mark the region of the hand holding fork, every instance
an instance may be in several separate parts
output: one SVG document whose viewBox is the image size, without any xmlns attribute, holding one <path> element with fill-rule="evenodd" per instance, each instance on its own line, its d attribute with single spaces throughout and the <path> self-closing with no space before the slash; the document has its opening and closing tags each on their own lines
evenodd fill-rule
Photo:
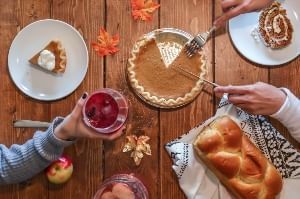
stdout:
<svg viewBox="0 0 300 199">
<path fill-rule="evenodd" d="M 216 28 L 216 26 L 212 26 L 207 32 L 203 32 L 198 34 L 191 40 L 186 43 L 185 48 L 186 52 L 188 57 L 191 57 L 204 46 L 210 37 L 212 33 Z"/>
</svg>

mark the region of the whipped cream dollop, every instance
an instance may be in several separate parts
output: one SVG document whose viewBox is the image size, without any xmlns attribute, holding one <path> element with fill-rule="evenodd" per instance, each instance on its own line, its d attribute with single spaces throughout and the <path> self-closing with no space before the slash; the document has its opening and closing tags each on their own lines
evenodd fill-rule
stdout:
<svg viewBox="0 0 300 199">
<path fill-rule="evenodd" d="M 42 67 L 50 71 L 52 71 L 55 67 L 55 56 L 51 51 L 47 50 L 43 50 L 40 54 L 39 58 L 38 59 L 38 64 Z"/>
<path fill-rule="evenodd" d="M 260 39 L 258 27 L 254 27 L 251 32 L 251 35 L 256 42 L 260 42 L 261 40 Z"/>
</svg>

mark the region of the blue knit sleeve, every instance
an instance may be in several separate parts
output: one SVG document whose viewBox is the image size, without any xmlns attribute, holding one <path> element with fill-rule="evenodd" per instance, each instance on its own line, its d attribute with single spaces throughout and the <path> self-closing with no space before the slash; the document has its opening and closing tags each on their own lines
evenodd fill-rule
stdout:
<svg viewBox="0 0 300 199">
<path fill-rule="evenodd" d="M 32 177 L 37 174 L 43 170 L 54 160 L 58 159 L 61 155 L 65 147 L 73 143 L 73 141 L 65 141 L 58 138 L 54 135 L 54 130 L 57 125 L 63 121 L 63 118 L 56 118 L 45 132 L 37 131 L 31 140 L 28 140 L 25 144 L 21 145 L 17 145 L 15 144 L 8 148 L 4 145 L 0 145 L 0 184 L 9 184 L 21 182 L 26 180 Z"/>
</svg>

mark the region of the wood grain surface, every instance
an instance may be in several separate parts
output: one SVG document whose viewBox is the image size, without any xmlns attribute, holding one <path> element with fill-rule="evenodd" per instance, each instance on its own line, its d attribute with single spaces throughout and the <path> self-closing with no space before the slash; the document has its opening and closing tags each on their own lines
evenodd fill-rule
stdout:
<svg viewBox="0 0 300 199">
<path fill-rule="evenodd" d="M 96 191 L 102 180 L 102 142 L 98 140 L 79 139 L 76 144 L 67 149 L 65 153 L 74 159 L 74 175 L 70 181 L 62 187 L 49 184 L 49 198 L 91 198 Z M 74 26 L 81 34 L 84 38 L 90 52 L 94 52 L 91 49 L 91 42 L 96 39 L 99 29 L 104 23 L 104 12 L 100 12 L 105 10 L 105 2 L 96 0 L 86 1 L 69 1 L 53 0 L 51 7 L 51 18 L 62 20 Z M 77 101 L 85 91 L 90 92 L 103 87 L 103 60 L 95 55 L 94 53 L 90 53 L 89 59 L 89 67 L 87 75 L 84 81 L 78 89 L 70 96 L 64 99 L 51 104 L 51 119 L 59 115 L 66 115 L 72 110 Z"/>
<path fill-rule="evenodd" d="M 137 135 L 146 135 L 150 137 L 150 141 L 152 152 L 152 156 L 146 156 L 138 168 L 130 157 L 130 153 L 122 153 L 122 148 L 125 143 L 125 135 L 116 141 L 114 142 L 106 142 L 104 150 L 105 154 L 105 161 L 104 176 L 108 177 L 116 173 L 135 173 L 141 178 L 149 190 L 150 198 L 157 198 L 159 193 L 159 188 L 157 180 L 159 177 L 159 141 L 158 110 L 147 105 L 138 98 L 131 90 L 126 80 L 126 70 L 127 60 L 130 55 L 131 49 L 135 41 L 144 34 L 158 27 L 158 12 L 156 12 L 152 22 L 146 23 L 132 20 L 130 14 L 131 7 L 130 5 L 130 1 L 118 0 L 113 1 L 107 1 L 106 26 L 107 30 L 113 34 L 118 33 L 121 39 L 120 46 L 120 52 L 110 57 L 106 57 L 106 67 L 105 71 L 106 87 L 114 88 L 122 93 L 126 96 L 129 103 L 129 118 L 128 116 L 126 135 L 136 134 Z"/>
<path fill-rule="evenodd" d="M 0 58 L 1 68 L 1 73 L 0 77 L 1 81 L 1 93 L 3 93 L 0 103 L 4 105 L 0 115 L 1 122 L 0 127 L 2 129 L 0 138 L 0 142 L 9 146 L 14 143 L 22 144 L 33 136 L 34 129 L 13 129 L 12 124 L 13 120 L 23 118 L 29 118 L 34 120 L 49 121 L 49 105 L 29 98 L 16 89 L 8 74 L 7 61 L 7 55 L 11 42 L 18 31 L 28 24 L 39 19 L 48 18 L 50 17 L 49 6 L 48 2 L 43 3 L 39 1 L 27 0 L 29 1 L 0 1 L 0 37 L 1 39 L 0 44 L 1 54 Z M 48 193 L 47 188 L 47 180 L 41 175 L 27 182 L 17 185 L 6 186 L 0 187 L 0 198 L 38 198 L 43 195 Z"/>
<path fill-rule="evenodd" d="M 177 181 L 175 173 L 170 169 L 171 161 L 163 146 L 163 145 L 175 138 L 185 133 L 189 130 L 213 115 L 213 106 L 212 89 L 210 85 L 205 85 L 204 92 L 201 92 L 200 94 L 194 102 L 182 108 L 175 110 L 160 110 L 160 139 L 162 144 L 160 153 L 161 157 L 160 167 L 161 183 L 161 193 L 160 198 L 184 198 L 183 193 L 179 192 L 180 189 L 178 183 L 173 183 Z M 161 0 L 160 19 L 160 27 L 173 27 L 181 29 L 191 33 L 195 35 L 201 31 L 206 31 L 212 26 L 212 15 L 213 7 L 210 0 L 198 1 L 190 1 L 188 2 L 180 0 Z M 213 63 L 212 58 L 213 50 L 211 40 L 205 47 L 204 52 L 206 56 L 207 66 L 209 72 L 207 78 L 212 80 Z M 173 13 L 169 13 L 171 9 Z"/>
<path fill-rule="evenodd" d="M 145 103 L 133 93 L 126 79 L 127 60 L 135 41 L 144 34 L 157 28 L 172 27 L 181 29 L 193 34 L 208 30 L 217 16 L 221 15 L 220 0 L 159 0 L 161 7 L 154 15 L 151 23 L 132 20 L 130 0 L 9 0 L 0 0 L 0 77 L 1 81 L 0 86 L 2 110 L 0 112 L 0 126 L 1 132 L 0 143 L 9 146 L 14 143 L 22 144 L 33 136 L 35 129 L 14 129 L 11 122 L 16 119 L 27 119 L 45 121 L 50 121 L 57 116 L 66 116 L 72 109 L 85 90 L 90 93 L 102 87 L 108 87 L 118 90 L 127 98 L 129 105 L 129 114 L 126 133 L 114 142 L 103 142 L 99 140 L 80 139 L 77 143 L 64 150 L 74 161 L 74 174 L 69 182 L 60 186 L 49 184 L 43 173 L 23 183 L 0 187 L 0 199 L 21 198 L 39 199 L 43 198 L 86 199 L 91 199 L 103 180 L 115 174 L 122 173 L 135 173 L 145 184 L 149 191 L 150 199 L 180 199 L 185 198 L 179 187 L 176 176 L 172 170 L 172 163 L 165 150 L 164 145 L 210 117 L 214 114 L 218 101 L 214 96 L 210 85 L 204 85 L 203 92 L 190 104 L 174 110 L 169 110 L 154 108 Z M 7 54 L 12 41 L 17 33 L 29 23 L 46 18 L 58 19 L 68 23 L 75 27 L 83 37 L 89 50 L 89 68 L 85 79 L 76 91 L 63 99 L 52 102 L 41 102 L 27 97 L 16 88 L 9 75 L 7 64 Z M 300 92 L 299 84 L 300 62 L 299 58 L 285 65 L 274 68 L 269 68 L 251 63 L 238 53 L 230 41 L 226 28 L 220 28 L 204 48 L 208 71 L 207 78 L 221 85 L 235 85 L 250 84 L 259 81 L 267 82 L 279 87 L 286 87 L 299 96 Z M 148 135 L 151 139 L 152 156 L 145 156 L 140 166 L 136 166 L 130 157 L 130 153 L 121 153 L 126 140 L 126 136 L 131 134 L 142 135 Z M 105 27 L 110 34 L 120 34 L 120 51 L 116 55 L 99 58 L 91 48 L 91 42 L 95 41 L 100 27 Z M 279 122 L 271 120 L 275 127 L 279 130 L 299 149 L 300 144 L 291 138 L 288 132 Z"/>
</svg>

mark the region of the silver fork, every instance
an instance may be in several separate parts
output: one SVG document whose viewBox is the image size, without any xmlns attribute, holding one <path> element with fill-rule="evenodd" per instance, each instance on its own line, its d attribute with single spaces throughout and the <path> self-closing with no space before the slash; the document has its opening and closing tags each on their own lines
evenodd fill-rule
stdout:
<svg viewBox="0 0 300 199">
<path fill-rule="evenodd" d="M 192 57 L 196 52 L 202 48 L 210 37 L 212 33 L 216 28 L 215 26 L 212 27 L 208 30 L 210 31 L 200 33 L 198 34 L 192 39 L 186 43 L 185 48 L 186 52 L 188 57 Z"/>
</svg>

